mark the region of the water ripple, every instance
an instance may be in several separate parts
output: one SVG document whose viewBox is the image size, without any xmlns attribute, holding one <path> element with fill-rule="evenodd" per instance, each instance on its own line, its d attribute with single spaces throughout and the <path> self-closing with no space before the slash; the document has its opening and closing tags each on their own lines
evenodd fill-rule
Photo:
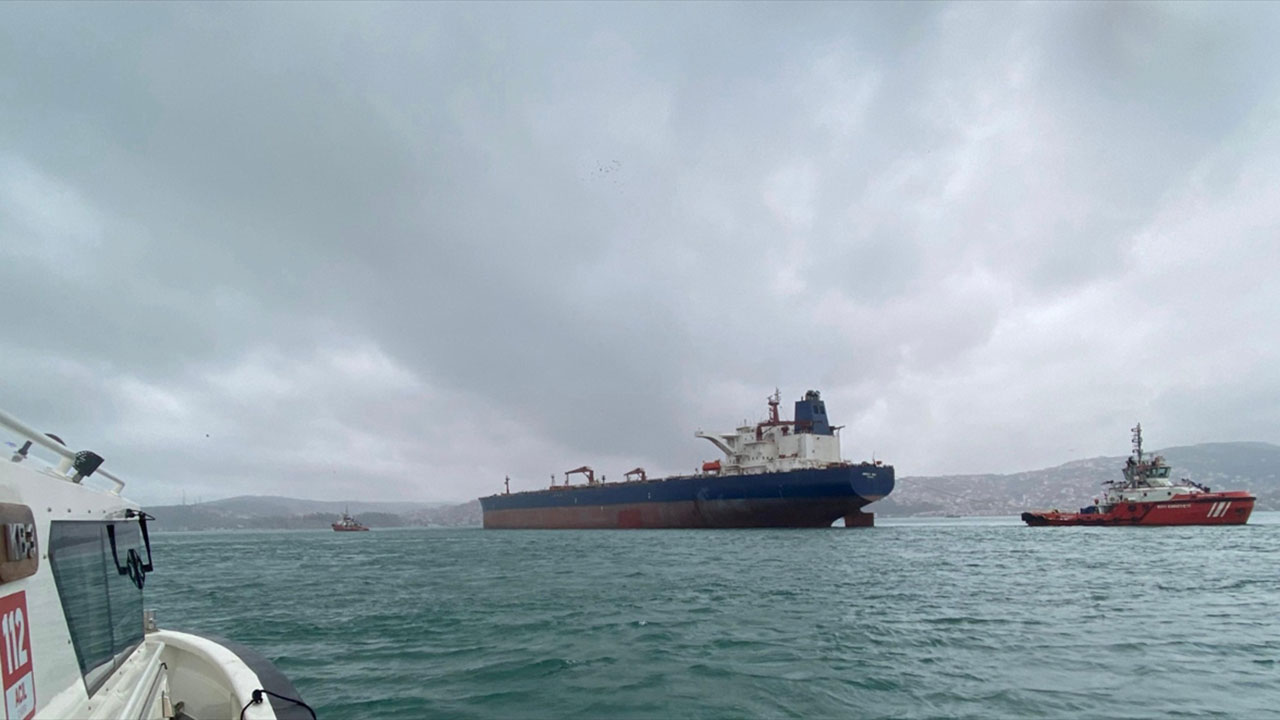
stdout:
<svg viewBox="0 0 1280 720">
<path fill-rule="evenodd" d="M 490 532 L 475 530 L 405 530 L 345 536 L 318 532 L 165 534 L 156 537 L 157 572 L 147 587 L 147 605 L 158 608 L 161 624 L 217 633 L 254 646 L 277 662 L 324 718 L 710 718 L 1076 718 L 1249 717 L 1270 715 L 1280 703 L 1280 631 L 1273 619 L 1280 592 L 1280 524 L 1261 522 L 1241 528 L 1027 528 L 1003 522 L 963 522 L 883 526 L 872 531 Z"/>
</svg>

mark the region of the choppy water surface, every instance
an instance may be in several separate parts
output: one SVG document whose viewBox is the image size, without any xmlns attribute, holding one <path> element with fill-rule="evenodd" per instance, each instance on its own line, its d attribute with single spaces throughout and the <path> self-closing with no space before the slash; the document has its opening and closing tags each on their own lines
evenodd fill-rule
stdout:
<svg viewBox="0 0 1280 720">
<path fill-rule="evenodd" d="M 766 531 L 503 531 L 422 529 L 346 534 L 318 532 L 164 534 L 155 537 L 157 568 L 146 589 L 163 626 L 212 632 L 252 645 L 279 664 L 323 718 L 438 718 L 1089 717 L 1275 717 L 1280 695 L 1280 514 L 1259 512 L 1249 526 L 1224 528 L 1026 528 L 1012 520 L 901 522 L 870 530 Z"/>
</svg>

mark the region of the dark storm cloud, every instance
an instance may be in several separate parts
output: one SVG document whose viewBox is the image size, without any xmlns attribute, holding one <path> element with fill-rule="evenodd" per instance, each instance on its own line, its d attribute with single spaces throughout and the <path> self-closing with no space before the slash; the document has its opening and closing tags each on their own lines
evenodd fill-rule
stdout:
<svg viewBox="0 0 1280 720">
<path fill-rule="evenodd" d="M 335 5 L 5 5 L 0 17 L 0 303 L 18 319 L 1 346 L 8 409 L 112 452 L 146 498 L 246 493 L 462 499 L 496 487 L 508 471 L 529 484 L 585 461 L 614 474 L 641 462 L 654 471 L 684 470 L 712 452 L 688 435 L 755 417 L 775 384 L 788 396 L 823 388 L 846 431 L 846 455 L 887 457 L 908 473 L 1016 470 L 1068 460 L 1067 447 L 1114 453 L 1137 413 L 1168 443 L 1259 436 L 1275 413 L 1247 390 L 1276 386 L 1273 322 L 1276 212 L 1256 194 L 1277 180 L 1275 13 L 1263 6 L 1114 5 Z M 1185 410 L 1211 397 L 1215 421 Z"/>
</svg>

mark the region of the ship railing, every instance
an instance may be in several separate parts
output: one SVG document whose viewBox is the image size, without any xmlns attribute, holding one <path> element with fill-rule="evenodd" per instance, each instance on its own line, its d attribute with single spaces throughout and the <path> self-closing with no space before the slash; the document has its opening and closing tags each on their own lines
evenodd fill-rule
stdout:
<svg viewBox="0 0 1280 720">
<path fill-rule="evenodd" d="M 63 459 L 57 469 L 57 474 L 69 481 L 79 483 L 90 474 L 100 475 L 114 483 L 114 487 L 108 491 L 112 494 L 119 495 L 126 483 L 110 472 L 97 468 L 83 474 L 78 471 L 74 476 L 66 474 L 77 461 L 78 453 L 71 450 L 44 434 L 32 428 L 7 412 L 0 410 L 0 425 L 39 446 L 54 453 Z M 14 457 L 14 462 L 19 462 L 26 457 L 20 450 Z"/>
</svg>

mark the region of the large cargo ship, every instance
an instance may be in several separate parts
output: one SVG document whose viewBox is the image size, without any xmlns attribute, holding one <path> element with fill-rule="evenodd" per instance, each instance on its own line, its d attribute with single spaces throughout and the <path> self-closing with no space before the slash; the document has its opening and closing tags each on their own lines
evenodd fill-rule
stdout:
<svg viewBox="0 0 1280 720">
<path fill-rule="evenodd" d="M 795 405 L 794 420 L 779 419 L 780 393 L 769 398 L 769 419 L 726 434 L 694 433 L 717 447 L 725 457 L 704 463 L 700 473 L 649 480 L 641 467 L 626 473 L 623 482 L 604 482 L 586 465 L 564 473 L 564 482 L 543 490 L 511 493 L 509 489 L 501 494 L 480 498 L 485 528 L 524 529 L 826 527 L 843 517 L 847 526 L 872 525 L 872 516 L 860 512 L 864 506 L 889 494 L 894 486 L 894 468 L 877 461 L 854 463 L 841 459 L 839 427 L 830 425 L 820 393 L 810 390 Z M 571 475 L 584 475 L 586 484 L 569 485 Z"/>
<path fill-rule="evenodd" d="M 1187 478 L 1175 483 L 1169 479 L 1171 468 L 1160 455 L 1144 455 L 1142 447 L 1142 429 L 1139 423 L 1132 431 L 1134 451 L 1123 468 L 1123 481 L 1106 481 L 1100 501 L 1095 497 L 1093 505 L 1082 507 L 1079 512 L 1064 512 L 1051 510 L 1021 513 L 1022 520 L 1030 526 L 1085 525 L 1109 526 L 1124 525 L 1239 525 L 1247 523 L 1257 498 L 1247 491 L 1214 491 Z"/>
</svg>

